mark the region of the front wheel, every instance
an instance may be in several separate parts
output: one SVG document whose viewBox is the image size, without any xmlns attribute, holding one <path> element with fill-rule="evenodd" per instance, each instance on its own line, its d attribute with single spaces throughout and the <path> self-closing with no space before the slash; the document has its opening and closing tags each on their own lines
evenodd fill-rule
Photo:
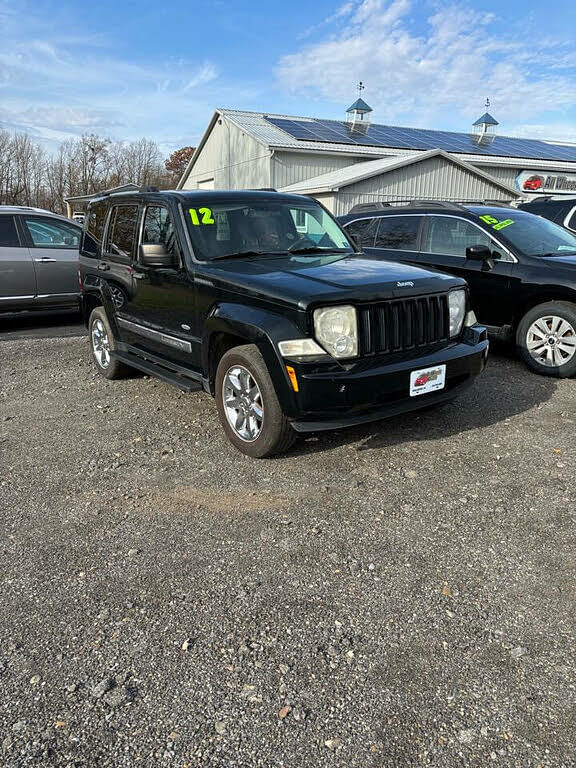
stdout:
<svg viewBox="0 0 576 768">
<path fill-rule="evenodd" d="M 529 368 L 542 375 L 566 378 L 576 375 L 576 305 L 569 302 L 551 301 L 537 306 L 528 311 L 519 323 L 516 336 L 517 347 L 520 355 Z"/>
<path fill-rule="evenodd" d="M 256 345 L 244 345 L 232 349 L 225 353 L 219 363 L 216 374 L 215 390 L 216 402 L 221 423 L 230 442 L 243 453 L 253 458 L 264 458 L 286 451 L 296 439 L 296 435 L 282 411 L 266 365 Z"/>
</svg>

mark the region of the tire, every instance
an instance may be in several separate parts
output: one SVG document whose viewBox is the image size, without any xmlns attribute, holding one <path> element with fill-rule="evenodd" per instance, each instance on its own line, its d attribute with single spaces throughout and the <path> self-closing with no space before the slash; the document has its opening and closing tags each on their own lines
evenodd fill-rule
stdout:
<svg viewBox="0 0 576 768">
<path fill-rule="evenodd" d="M 121 378 L 131 373 L 132 369 L 119 361 L 111 358 L 109 353 L 115 349 L 115 342 L 112 331 L 103 307 L 96 307 L 92 312 L 89 319 L 88 332 L 90 349 L 94 363 L 99 373 L 106 378 L 111 380 Z"/>
<path fill-rule="evenodd" d="M 223 428 L 230 442 L 240 451 L 246 455 L 255 458 L 265 458 L 287 451 L 295 441 L 296 435 L 282 410 L 266 365 L 256 345 L 243 345 L 232 349 L 225 353 L 218 364 L 215 385 L 215 396 L 219 417 Z"/>
<path fill-rule="evenodd" d="M 535 306 L 525 314 L 519 323 L 516 334 L 516 344 L 520 357 L 530 369 L 541 375 L 562 378 L 567 378 L 576 375 L 576 305 L 569 302 L 552 301 Z"/>
</svg>

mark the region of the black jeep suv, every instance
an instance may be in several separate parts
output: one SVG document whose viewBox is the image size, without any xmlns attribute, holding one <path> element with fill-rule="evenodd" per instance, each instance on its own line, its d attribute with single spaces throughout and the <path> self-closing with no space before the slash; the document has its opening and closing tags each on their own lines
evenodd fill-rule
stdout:
<svg viewBox="0 0 576 768">
<path fill-rule="evenodd" d="M 471 313 L 464 280 L 405 265 L 386 263 L 358 252 L 334 218 L 316 200 L 266 191 L 206 192 L 143 192 L 111 195 L 94 200 L 88 208 L 80 258 L 82 305 L 94 361 L 101 374 L 112 380 L 132 368 L 149 373 L 188 391 L 202 388 L 215 397 L 222 426 L 231 442 L 246 455 L 262 458 L 287 449 L 297 434 L 358 424 L 449 400 L 465 389 L 484 368 L 488 349 L 487 333 Z"/>
<path fill-rule="evenodd" d="M 576 374 L 576 235 L 544 218 L 509 207 L 416 201 L 405 206 L 361 204 L 339 220 L 348 233 L 359 239 L 366 253 L 390 260 L 406 262 L 440 270 L 465 278 L 470 288 L 472 307 L 481 322 L 488 326 L 512 326 L 520 356 L 532 370 L 548 376 L 568 377 Z"/>
</svg>

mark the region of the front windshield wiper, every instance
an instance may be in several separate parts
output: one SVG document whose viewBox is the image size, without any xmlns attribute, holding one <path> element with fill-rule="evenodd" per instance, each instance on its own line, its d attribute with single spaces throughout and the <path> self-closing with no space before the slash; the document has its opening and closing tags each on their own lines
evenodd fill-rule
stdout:
<svg viewBox="0 0 576 768">
<path fill-rule="evenodd" d="M 224 259 L 230 259 L 237 258 L 258 256 L 270 254 L 271 252 L 252 250 L 244 250 L 246 251 L 241 251 L 218 255 L 209 260 L 214 261 Z"/>
<path fill-rule="evenodd" d="M 576 250 L 572 251 L 560 251 L 545 253 L 532 254 L 533 257 L 542 258 L 570 256 L 576 255 Z"/>
<path fill-rule="evenodd" d="M 327 247 L 312 246 L 295 249 L 288 249 L 290 254 L 302 254 L 325 253 L 344 253 L 353 252 L 346 249 L 329 248 Z"/>
</svg>

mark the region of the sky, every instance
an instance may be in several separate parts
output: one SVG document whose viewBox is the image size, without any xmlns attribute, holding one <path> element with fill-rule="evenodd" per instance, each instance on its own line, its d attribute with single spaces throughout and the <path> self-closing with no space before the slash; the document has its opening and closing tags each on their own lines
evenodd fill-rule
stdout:
<svg viewBox="0 0 576 768">
<path fill-rule="evenodd" d="M 258 0 L 247 2 L 186 0 L 100 0 L 93 4 L 67 0 L 0 0 L 0 128 L 29 133 L 52 149 L 65 139 L 91 132 L 117 140 L 154 139 L 166 155 L 177 147 L 197 144 L 215 108 L 222 107 L 343 120 L 346 108 L 356 99 L 358 80 L 366 84 L 362 97 L 374 108 L 372 121 L 387 124 L 465 131 L 483 112 L 486 97 L 503 134 L 576 142 L 576 0 L 340 0 L 291 0 L 290 4 Z"/>
</svg>

